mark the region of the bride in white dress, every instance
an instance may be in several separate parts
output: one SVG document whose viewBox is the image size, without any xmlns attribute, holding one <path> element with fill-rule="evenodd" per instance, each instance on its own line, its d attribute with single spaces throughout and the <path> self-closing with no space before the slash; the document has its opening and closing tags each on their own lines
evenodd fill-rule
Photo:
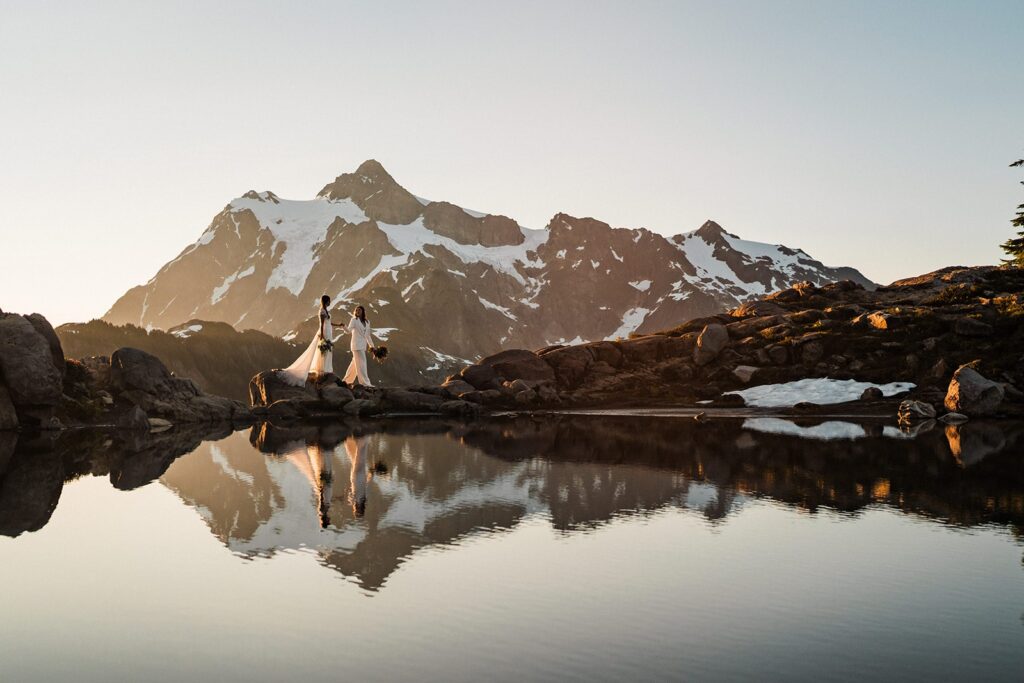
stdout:
<svg viewBox="0 0 1024 683">
<path fill-rule="evenodd" d="M 321 305 L 319 313 L 319 324 L 318 331 L 311 343 L 299 358 L 288 368 L 278 371 L 279 377 L 288 384 L 295 386 L 303 386 L 309 381 L 314 381 L 323 375 L 333 372 L 333 348 L 333 331 L 329 309 L 331 298 L 325 294 L 321 298 Z"/>
</svg>

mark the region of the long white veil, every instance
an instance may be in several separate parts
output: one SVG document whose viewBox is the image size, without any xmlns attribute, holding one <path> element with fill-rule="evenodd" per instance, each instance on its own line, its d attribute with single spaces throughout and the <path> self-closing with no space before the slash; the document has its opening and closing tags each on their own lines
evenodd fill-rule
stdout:
<svg viewBox="0 0 1024 683">
<path fill-rule="evenodd" d="M 333 371 L 332 365 L 327 361 L 331 353 L 323 354 L 318 351 L 321 340 L 319 333 L 319 321 L 317 331 L 307 349 L 287 368 L 277 371 L 280 378 L 289 385 L 300 387 L 305 386 L 310 373 L 320 374 Z M 333 336 L 333 330 L 330 325 L 329 317 L 324 323 L 324 328 L 329 338 Z"/>
<path fill-rule="evenodd" d="M 296 360 L 292 365 L 284 369 L 278 370 L 278 374 L 284 382 L 290 385 L 300 387 L 304 386 L 307 381 L 310 369 L 318 353 L 320 340 L 317 334 L 308 347 Z"/>
</svg>

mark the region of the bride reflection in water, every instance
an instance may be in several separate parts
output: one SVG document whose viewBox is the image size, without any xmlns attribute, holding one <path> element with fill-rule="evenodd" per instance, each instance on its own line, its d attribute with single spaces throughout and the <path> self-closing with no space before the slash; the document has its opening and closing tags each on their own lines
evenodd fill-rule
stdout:
<svg viewBox="0 0 1024 683">
<path fill-rule="evenodd" d="M 326 528 L 329 524 L 329 510 L 332 497 L 333 481 L 332 461 L 333 451 L 325 452 L 317 442 L 292 451 L 287 455 L 287 459 L 306 476 L 315 494 L 319 521 L 321 528 Z"/>
</svg>

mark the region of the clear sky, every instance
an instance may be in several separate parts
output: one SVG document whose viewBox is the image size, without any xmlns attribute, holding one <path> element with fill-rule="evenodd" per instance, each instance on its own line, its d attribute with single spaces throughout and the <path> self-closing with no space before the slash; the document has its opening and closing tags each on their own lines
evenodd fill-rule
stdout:
<svg viewBox="0 0 1024 683">
<path fill-rule="evenodd" d="M 98 317 L 129 287 L 144 282 L 200 234 L 226 202 L 250 189 L 269 189 L 287 198 L 310 198 L 333 177 L 375 157 L 412 193 L 513 217 L 528 227 L 541 227 L 558 211 L 670 234 L 694 229 L 710 217 L 741 237 L 802 248 L 828 265 L 852 265 L 881 282 L 947 265 L 994 263 L 1024 189 L 1008 163 L 1024 154 L 1024 2 L 981 2 L 624 2 L 51 2 L 0 0 L 0 309 L 44 313 L 55 323 Z"/>
</svg>

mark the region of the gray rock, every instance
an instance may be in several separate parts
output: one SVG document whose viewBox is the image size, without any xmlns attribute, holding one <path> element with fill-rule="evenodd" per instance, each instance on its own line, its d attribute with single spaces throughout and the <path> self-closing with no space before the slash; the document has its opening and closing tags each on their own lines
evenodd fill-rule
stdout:
<svg viewBox="0 0 1024 683">
<path fill-rule="evenodd" d="M 970 419 L 967 416 L 960 413 L 953 412 L 949 412 L 938 418 L 940 422 L 950 425 L 957 425 L 965 423 Z"/>
<path fill-rule="evenodd" d="M 282 379 L 277 370 L 268 370 L 258 374 L 250 380 L 249 387 L 250 405 L 255 406 L 269 406 L 274 403 L 282 400 L 316 398 L 315 390 L 308 385 L 301 387 L 296 387 L 288 384 Z"/>
<path fill-rule="evenodd" d="M 706 365 L 714 360 L 726 346 L 729 340 L 728 330 L 721 324 L 713 323 L 705 326 L 698 337 L 694 354 L 694 362 L 699 366 Z"/>
<path fill-rule="evenodd" d="M 867 387 L 862 393 L 859 400 L 879 400 L 883 398 L 883 394 L 881 390 L 877 387 Z"/>
<path fill-rule="evenodd" d="M 759 368 L 753 366 L 743 365 L 735 367 L 732 374 L 745 384 L 750 382 L 752 378 Z"/>
<path fill-rule="evenodd" d="M 963 365 L 955 371 L 949 384 L 944 404 L 948 411 L 960 413 L 972 417 L 991 415 L 997 411 L 1004 398 L 1004 388 L 999 384 L 987 379 L 968 365 Z"/>
<path fill-rule="evenodd" d="M 25 317 L 17 315 L 2 315 L 0 319 L 0 374 L 4 379 L 12 403 L 15 407 L 26 406 L 55 406 L 59 404 L 62 393 L 62 377 L 55 364 L 48 342 Z"/>
<path fill-rule="evenodd" d="M 476 390 L 474 386 L 460 379 L 450 379 L 441 386 L 451 395 L 456 397 L 460 397 L 465 394 Z"/>
<path fill-rule="evenodd" d="M 117 391 L 136 390 L 151 394 L 157 394 L 167 392 L 172 386 L 170 373 L 161 361 L 154 356 L 142 350 L 127 347 L 116 350 L 111 356 L 111 384 Z"/>
<path fill-rule="evenodd" d="M 930 404 L 914 400 L 906 400 L 900 403 L 898 410 L 898 424 L 905 425 L 913 422 L 935 418 L 936 414 L 935 408 Z"/>
<path fill-rule="evenodd" d="M 461 371 L 459 375 L 461 379 L 479 390 L 495 389 L 498 384 L 498 377 L 497 373 L 493 367 L 489 365 L 477 365 L 468 366 Z"/>
</svg>

